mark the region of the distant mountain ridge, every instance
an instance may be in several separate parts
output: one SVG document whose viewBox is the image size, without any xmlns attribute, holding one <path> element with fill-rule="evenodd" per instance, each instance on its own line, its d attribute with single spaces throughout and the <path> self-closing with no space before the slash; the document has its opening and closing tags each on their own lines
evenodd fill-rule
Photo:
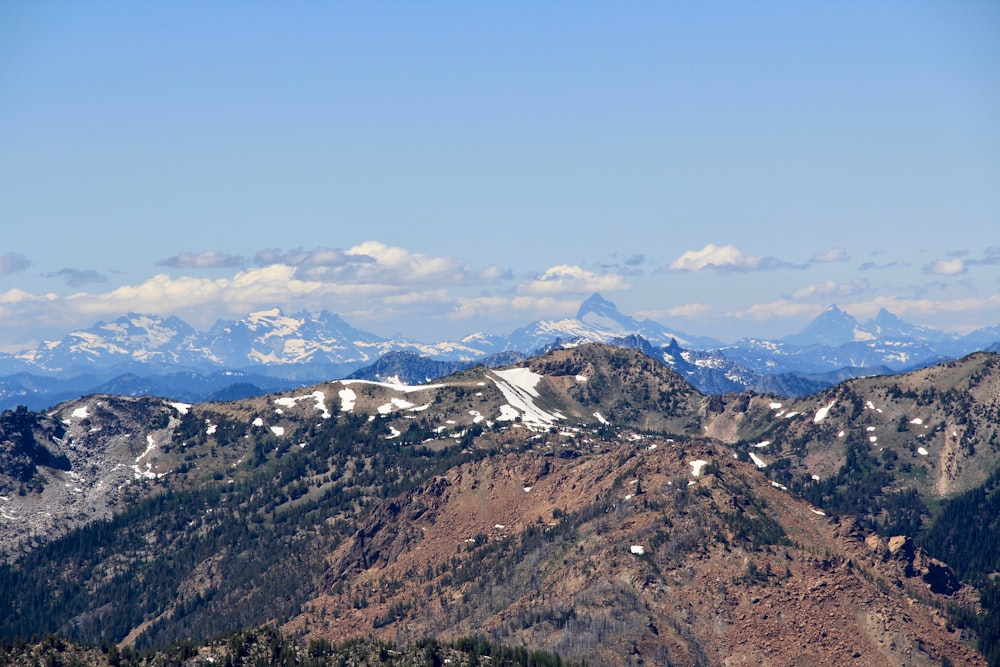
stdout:
<svg viewBox="0 0 1000 667">
<path fill-rule="evenodd" d="M 531 354 L 548 348 L 595 342 L 637 347 L 677 370 L 704 393 L 723 393 L 750 389 L 796 395 L 817 391 L 847 377 L 908 370 L 979 351 L 1000 340 L 1000 325 L 959 336 L 910 324 L 885 310 L 863 324 L 833 304 L 800 332 L 777 340 L 746 339 L 730 344 L 672 329 L 649 319 L 639 320 L 620 312 L 615 304 L 596 293 L 584 300 L 574 318 L 536 321 L 505 336 L 474 333 L 459 340 L 427 343 L 385 338 L 355 327 L 331 311 L 284 313 L 280 308 L 258 311 L 236 321 L 220 321 L 206 331 L 199 331 L 177 317 L 162 317 L 133 313 L 77 331 L 18 355 L 0 355 L 0 409 L 26 403 L 36 408 L 89 392 L 104 390 L 106 383 L 130 384 L 133 395 L 164 393 L 179 400 L 202 400 L 226 387 L 205 379 L 225 370 L 253 376 L 258 380 L 233 379 L 249 391 L 249 384 L 271 391 L 361 372 L 387 355 L 404 352 L 413 355 L 394 359 L 399 376 L 413 380 L 427 377 L 429 360 L 437 363 L 441 374 L 477 363 L 489 364 L 491 356 L 504 353 Z M 177 384 L 178 373 L 190 376 L 187 386 Z M 383 371 L 370 369 L 367 376 L 375 377 Z M 128 383 L 116 379 L 124 375 L 131 376 Z"/>
</svg>

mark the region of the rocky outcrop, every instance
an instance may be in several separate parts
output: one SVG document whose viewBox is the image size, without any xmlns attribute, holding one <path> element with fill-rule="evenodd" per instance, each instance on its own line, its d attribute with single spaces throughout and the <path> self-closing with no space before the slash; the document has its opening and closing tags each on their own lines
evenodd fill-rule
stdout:
<svg viewBox="0 0 1000 667">
<path fill-rule="evenodd" d="M 957 576 L 947 564 L 929 556 L 917 547 L 909 536 L 898 535 L 886 539 L 876 534 L 871 534 L 865 538 L 865 543 L 871 553 L 883 562 L 896 565 L 908 579 L 920 578 L 930 592 L 941 595 L 953 595 L 963 588 Z"/>
<path fill-rule="evenodd" d="M 356 532 L 347 551 L 334 569 L 335 574 L 330 584 L 373 568 L 382 569 L 395 561 L 401 553 L 411 548 L 414 543 L 422 539 L 422 530 L 413 524 L 439 505 L 439 500 L 450 486 L 450 482 L 442 477 L 428 482 L 412 492 L 406 500 L 392 499 L 380 503 L 373 511 L 363 527 Z"/>
</svg>

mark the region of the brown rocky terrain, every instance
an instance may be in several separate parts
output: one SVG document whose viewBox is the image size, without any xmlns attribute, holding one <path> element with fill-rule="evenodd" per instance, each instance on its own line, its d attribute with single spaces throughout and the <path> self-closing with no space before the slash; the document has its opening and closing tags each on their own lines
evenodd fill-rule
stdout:
<svg viewBox="0 0 1000 667">
<path fill-rule="evenodd" d="M 850 520 L 835 521 L 771 484 L 750 464 L 739 462 L 709 441 L 679 442 L 624 436 L 602 452 L 567 458 L 536 450 L 466 465 L 378 507 L 364 529 L 332 555 L 323 591 L 288 628 L 333 639 L 372 634 L 395 640 L 483 633 L 498 641 L 539 647 L 594 664 L 727 664 L 782 665 L 823 664 L 898 665 L 983 664 L 969 644 L 972 637 L 948 626 L 943 609 L 956 600 L 975 605 L 976 592 L 960 587 L 946 566 L 922 555 L 910 542 L 862 534 Z"/>
<path fill-rule="evenodd" d="M 925 515 L 959 491 L 978 488 L 1000 466 L 1000 366 L 996 355 L 983 354 L 901 376 L 856 379 L 814 396 L 791 400 L 751 394 L 702 396 L 669 369 L 636 351 L 591 345 L 552 352 L 508 369 L 474 368 L 422 387 L 344 379 L 265 398 L 188 406 L 153 398 L 83 397 L 42 414 L 8 412 L 0 423 L 1 485 L 0 545 L 13 569 L 0 572 L 0 588 L 12 601 L 5 628 L 24 628 L 27 614 L 49 615 L 54 630 L 139 645 L 270 621 L 310 641 L 376 637 L 408 646 L 426 637 L 484 636 L 496 642 L 552 651 L 594 665 L 794 665 L 821 664 L 900 665 L 982 664 L 971 629 L 954 621 L 953 609 L 981 615 L 978 591 L 914 543 L 913 520 L 882 497 L 905 491 Z"/>
</svg>

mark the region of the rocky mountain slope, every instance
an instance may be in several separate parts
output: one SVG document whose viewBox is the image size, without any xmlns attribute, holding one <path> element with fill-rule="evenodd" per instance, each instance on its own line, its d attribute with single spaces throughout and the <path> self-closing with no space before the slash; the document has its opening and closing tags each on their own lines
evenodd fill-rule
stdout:
<svg viewBox="0 0 1000 667">
<path fill-rule="evenodd" d="M 986 488 L 998 466 L 1000 361 L 988 353 L 899 376 L 855 379 L 820 393 L 791 401 L 749 393 L 707 396 L 659 362 L 635 350 L 596 344 L 552 351 L 508 368 L 474 367 L 423 386 L 349 379 L 233 402 L 187 404 L 161 399 L 95 395 L 62 404 L 45 413 L 6 411 L 0 419 L 0 541 L 8 563 L 0 568 L 0 637 L 58 632 L 71 638 L 150 648 L 275 621 L 292 635 L 326 642 L 373 635 L 407 645 L 429 636 L 445 639 L 474 634 L 597 664 L 986 664 L 974 647 L 995 612 L 976 587 L 990 584 L 963 561 L 958 573 L 942 560 L 937 521 L 957 493 Z"/>
</svg>

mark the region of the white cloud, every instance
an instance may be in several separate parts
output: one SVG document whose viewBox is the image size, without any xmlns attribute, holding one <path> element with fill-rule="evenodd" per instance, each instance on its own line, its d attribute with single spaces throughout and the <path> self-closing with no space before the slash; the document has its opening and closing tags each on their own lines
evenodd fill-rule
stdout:
<svg viewBox="0 0 1000 667">
<path fill-rule="evenodd" d="M 296 279 L 294 266 L 272 265 L 240 272 L 231 278 L 208 279 L 189 276 L 172 277 L 167 274 L 159 274 L 139 284 L 123 286 L 101 294 L 81 292 L 62 299 L 58 306 L 68 312 L 95 317 L 115 316 L 130 311 L 155 314 L 179 314 L 203 324 L 218 317 L 241 316 L 251 311 L 276 305 L 289 309 L 328 307 L 333 302 L 340 308 L 362 303 L 399 291 L 395 286 L 373 285 L 341 285 Z"/>
<path fill-rule="evenodd" d="M 842 308 L 858 319 L 867 319 L 875 316 L 882 308 L 905 319 L 921 320 L 939 328 L 966 333 L 980 326 L 995 326 L 1000 313 L 1000 294 L 987 297 L 972 297 L 961 299 L 911 299 L 892 297 L 880 297 L 864 302 L 858 302 L 846 305 Z M 941 313 L 950 313 L 956 316 L 963 315 L 965 322 L 978 315 L 981 322 L 977 325 L 962 324 L 950 329 L 933 323 L 942 321 Z"/>
<path fill-rule="evenodd" d="M 505 317 L 516 311 L 517 317 L 540 318 L 556 318 L 571 317 L 579 310 L 580 303 L 577 299 L 565 300 L 549 296 L 532 296 L 519 295 L 515 296 L 497 296 L 457 297 L 456 306 L 448 315 L 449 319 L 456 320 L 501 316 Z"/>
<path fill-rule="evenodd" d="M 862 279 L 854 279 L 846 283 L 841 283 L 831 280 L 807 286 L 794 291 L 790 298 L 797 301 L 820 298 L 853 296 L 870 290 L 869 281 Z"/>
<path fill-rule="evenodd" d="M 880 297 L 867 301 L 850 303 L 840 306 L 844 310 L 860 320 L 866 320 L 876 316 L 880 309 L 884 308 L 904 319 L 962 333 L 966 333 L 981 326 L 994 326 L 1000 313 L 1000 294 L 991 297 L 944 300 L 926 299 L 907 299 L 892 297 Z M 826 306 L 822 304 L 800 303 L 784 300 L 756 304 L 741 310 L 733 310 L 726 313 L 728 317 L 758 321 L 781 319 L 810 320 L 819 315 Z M 964 317 L 963 322 L 980 321 L 977 325 L 966 324 L 944 327 L 940 326 L 942 312 Z"/>
<path fill-rule="evenodd" d="M 824 310 L 825 305 L 796 303 L 786 300 L 779 300 L 770 303 L 756 304 L 742 310 L 733 310 L 726 313 L 728 317 L 761 321 L 779 318 L 792 318 L 799 319 L 816 317 Z"/>
<path fill-rule="evenodd" d="M 455 258 L 416 253 L 376 241 L 368 241 L 346 250 L 325 248 L 310 250 L 299 249 L 287 251 L 271 249 L 258 252 L 254 260 L 259 265 L 279 264 L 294 267 L 296 277 L 304 280 L 331 283 L 376 284 L 401 286 L 424 285 L 461 285 L 494 283 L 510 277 L 510 272 L 493 265 L 477 272 Z"/>
<path fill-rule="evenodd" d="M 39 337 L 30 331 L 45 330 L 44 336 L 60 336 L 74 328 L 91 326 L 97 319 L 115 318 L 126 312 L 179 316 L 197 327 L 207 327 L 219 319 L 238 318 L 256 310 L 278 306 L 287 311 L 327 309 L 362 321 L 383 323 L 415 317 L 440 318 L 460 307 L 451 289 L 499 282 L 510 278 L 510 271 L 492 265 L 478 273 L 450 257 L 429 256 L 371 241 L 345 251 L 325 249 L 306 251 L 262 251 L 255 261 L 286 260 L 292 263 L 266 263 L 218 278 L 161 273 L 136 284 L 124 285 L 103 292 L 83 290 L 68 296 L 49 295 L 43 298 L 17 289 L 0 295 L 1 329 L 5 338 Z M 224 258 L 210 253 L 177 257 L 171 264 L 205 267 L 224 262 Z"/>
<path fill-rule="evenodd" d="M 15 288 L 0 294 L 0 307 L 7 305 L 16 305 L 26 303 L 50 302 L 58 300 L 59 296 L 54 293 L 50 293 L 43 295 L 36 295 L 20 289 Z"/>
<path fill-rule="evenodd" d="M 205 251 L 198 253 L 185 252 L 158 262 L 157 265 L 183 269 L 190 268 L 200 269 L 209 268 L 239 268 L 245 265 L 245 261 L 242 257 L 211 251 Z"/>
<path fill-rule="evenodd" d="M 719 246 L 709 244 L 700 250 L 690 250 L 685 252 L 668 266 L 670 270 L 688 272 L 712 271 L 721 272 L 738 272 L 770 270 L 780 268 L 789 268 L 794 266 L 772 257 L 746 256 L 738 248 L 732 245 Z"/>
<path fill-rule="evenodd" d="M 524 283 L 518 287 L 518 292 L 524 294 L 542 295 L 575 294 L 616 291 L 628 289 L 628 285 L 620 275 L 610 274 L 599 274 L 571 265 L 557 265 L 548 269 L 537 279 Z"/>
<path fill-rule="evenodd" d="M 936 275 L 949 276 L 963 274 L 967 272 L 967 268 L 963 259 L 957 257 L 950 259 L 943 259 L 935 261 L 928 265 L 924 269 L 925 273 Z"/>
<path fill-rule="evenodd" d="M 678 306 L 666 309 L 641 311 L 635 313 L 635 317 L 639 319 L 649 319 L 657 321 L 675 317 L 689 318 L 693 319 L 703 317 L 707 315 L 712 311 L 712 307 L 705 304 L 695 303 Z"/>
<path fill-rule="evenodd" d="M 845 248 L 841 246 L 839 247 L 834 247 L 823 253 L 820 253 L 813 256 L 810 261 L 817 263 L 821 263 L 840 262 L 849 260 L 850 258 Z"/>
</svg>

